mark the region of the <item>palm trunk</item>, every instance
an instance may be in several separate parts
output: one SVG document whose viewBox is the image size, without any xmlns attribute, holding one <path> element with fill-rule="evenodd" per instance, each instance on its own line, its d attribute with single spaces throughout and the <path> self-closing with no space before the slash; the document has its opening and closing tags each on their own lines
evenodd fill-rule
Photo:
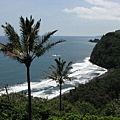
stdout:
<svg viewBox="0 0 120 120">
<path fill-rule="evenodd" d="M 30 81 L 30 66 L 27 66 L 27 76 L 28 90 L 28 120 L 31 120 L 31 94 Z"/>
<path fill-rule="evenodd" d="M 62 84 L 60 84 L 60 114 L 62 109 L 62 108 L 61 104 L 62 106 L 61 99 L 61 94 L 62 88 Z"/>
</svg>

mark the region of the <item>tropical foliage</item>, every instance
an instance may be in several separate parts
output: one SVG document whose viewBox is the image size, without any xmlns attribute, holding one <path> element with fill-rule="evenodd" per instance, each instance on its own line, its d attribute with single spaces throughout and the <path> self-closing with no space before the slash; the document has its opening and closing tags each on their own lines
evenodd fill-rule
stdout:
<svg viewBox="0 0 120 120">
<path fill-rule="evenodd" d="M 57 30 L 50 32 L 47 33 L 41 37 L 39 37 L 38 32 L 39 32 L 40 24 L 41 20 L 37 21 L 36 25 L 35 23 L 34 25 L 34 20 L 31 15 L 29 20 L 28 18 L 24 19 L 21 15 L 20 20 L 20 37 L 14 29 L 13 26 L 8 23 L 7 23 L 4 25 L 2 25 L 3 28 L 5 33 L 8 38 L 8 43 L 5 44 L 1 43 L 0 44 L 0 52 L 1 52 L 7 56 L 8 56 L 13 59 L 17 60 L 17 61 L 26 65 L 27 70 L 27 74 L 28 92 L 28 99 L 29 103 L 28 106 L 29 120 L 31 120 L 31 96 L 30 79 L 30 66 L 32 62 L 36 57 L 40 57 L 42 55 L 51 48 L 57 44 L 58 44 L 64 41 L 62 40 L 56 42 L 50 43 L 49 44 L 49 39 Z"/>
<path fill-rule="evenodd" d="M 72 62 L 69 62 L 65 67 L 66 61 L 62 60 L 61 59 L 60 57 L 59 59 L 55 59 L 56 65 L 57 66 L 51 65 L 51 67 L 49 67 L 49 69 L 51 72 L 52 73 L 44 72 L 48 74 L 46 77 L 47 78 L 54 80 L 59 84 L 60 88 L 60 112 L 62 108 L 61 100 L 62 90 L 62 85 L 64 82 L 64 80 L 70 80 L 72 79 L 68 76 L 70 71 L 72 68 L 71 64 L 72 66 Z"/>
<path fill-rule="evenodd" d="M 51 100 L 42 99 L 38 98 L 33 98 L 32 96 L 32 120 L 120 120 L 120 116 L 119 115 L 120 111 L 114 108 L 115 113 L 116 111 L 116 116 L 114 115 L 108 115 L 108 113 L 112 113 L 111 110 L 115 104 L 117 106 L 120 108 L 120 102 L 120 101 L 112 101 L 114 102 L 107 104 L 101 113 L 102 114 L 98 114 L 97 111 L 100 109 L 96 109 L 89 103 L 85 102 L 79 103 L 75 105 L 70 103 L 67 101 L 63 100 L 62 105 L 63 103 L 63 108 L 61 114 L 61 118 L 59 115 L 59 100 L 58 98 Z M 27 99 L 28 98 L 21 93 L 18 94 L 14 93 L 13 94 L 9 94 L 9 100 L 7 99 L 7 95 L 0 96 L 0 120 L 27 120 L 27 114 L 26 109 L 27 111 L 26 105 L 28 104 Z M 85 112 L 86 109 L 86 114 Z"/>
</svg>

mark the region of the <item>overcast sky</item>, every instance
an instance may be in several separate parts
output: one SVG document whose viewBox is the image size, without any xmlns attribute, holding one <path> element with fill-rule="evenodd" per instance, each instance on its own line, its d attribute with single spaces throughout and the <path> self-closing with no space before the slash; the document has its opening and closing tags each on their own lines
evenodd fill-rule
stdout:
<svg viewBox="0 0 120 120">
<path fill-rule="evenodd" d="M 0 0 L 0 25 L 4 24 L 6 22 L 10 23 L 14 27 L 18 34 L 19 32 L 19 17 L 21 16 L 26 17 L 30 17 L 31 14 L 35 20 L 37 22 L 40 18 L 41 20 L 41 26 L 39 35 L 40 34 L 41 35 L 47 32 L 49 32 L 53 30 L 58 29 L 58 32 L 54 35 L 73 36 L 91 36 L 102 35 L 108 32 L 113 31 L 120 29 L 120 0 Z M 0 28 L 0 35 L 4 35 L 4 32 L 1 26 Z"/>
</svg>

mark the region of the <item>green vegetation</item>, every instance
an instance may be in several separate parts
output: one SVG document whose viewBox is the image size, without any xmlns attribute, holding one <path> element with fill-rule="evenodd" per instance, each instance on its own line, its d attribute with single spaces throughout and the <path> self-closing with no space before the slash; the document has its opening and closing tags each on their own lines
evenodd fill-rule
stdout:
<svg viewBox="0 0 120 120">
<path fill-rule="evenodd" d="M 77 104 L 80 108 L 79 102 L 81 104 L 83 102 L 87 102 L 89 106 L 85 107 L 83 111 L 82 111 L 83 113 L 86 108 L 88 111 L 87 107 L 91 109 L 93 113 L 94 110 L 94 112 L 95 116 L 97 112 L 97 115 L 104 115 L 108 116 L 110 115 L 120 117 L 120 96 L 119 98 L 120 92 L 120 73 L 120 69 L 114 69 L 116 70 L 112 70 L 107 73 L 106 74 L 99 77 L 95 78 L 89 82 L 85 84 L 80 84 L 76 89 L 72 90 L 71 90 L 69 94 L 63 96 L 63 99 L 69 101 L 71 103 L 72 103 L 77 106 Z M 85 113 L 86 115 L 86 112 Z"/>
<path fill-rule="evenodd" d="M 62 109 L 61 116 L 59 116 L 59 100 L 58 98 L 51 100 L 42 99 L 38 98 L 33 98 L 32 96 L 32 110 L 31 108 L 32 116 L 32 120 L 120 120 L 120 114 L 119 116 L 120 111 L 120 101 L 112 101 L 112 103 L 107 104 L 103 110 L 102 110 L 100 115 L 98 115 L 97 110 L 90 103 L 84 102 L 76 102 L 76 105 L 64 100 L 63 99 L 62 105 Z M 7 95 L 0 96 L 0 120 L 27 120 L 27 110 L 28 110 L 26 106 L 28 104 L 27 99 L 27 97 L 21 93 L 17 94 L 19 93 L 9 94 L 9 100 L 7 99 Z M 106 113 L 111 113 L 113 112 L 113 108 L 116 115 L 106 115 Z M 117 106 L 119 110 L 119 111 L 117 111 Z M 116 108 L 114 108 L 115 106 Z"/>
<path fill-rule="evenodd" d="M 59 98 L 57 98 L 50 100 L 45 99 L 35 98 L 32 97 L 32 120 L 120 120 L 120 95 L 119 97 L 120 89 L 120 73 L 120 69 L 114 69 L 112 70 L 111 70 L 107 73 L 106 74 L 99 77 L 95 78 L 88 83 L 79 85 L 76 89 L 70 91 L 70 93 L 62 96 L 62 108 L 61 115 L 60 117 L 59 106 Z M 27 96 L 26 96 L 21 93 L 17 94 L 19 93 L 9 94 L 9 101 L 7 95 L 0 96 L 0 120 L 26 120 L 27 118 L 27 107 L 26 107 L 28 104 L 27 100 Z"/>
<path fill-rule="evenodd" d="M 27 69 L 27 74 L 28 92 L 28 120 L 31 120 L 31 96 L 30 79 L 30 67 L 33 60 L 37 57 L 39 57 L 43 55 L 44 53 L 57 44 L 58 44 L 65 41 L 61 40 L 56 42 L 50 43 L 49 44 L 49 39 L 57 30 L 47 33 L 40 38 L 38 34 L 40 26 L 40 20 L 35 24 L 34 25 L 34 20 L 31 15 L 30 20 L 28 18 L 24 19 L 21 15 L 20 20 L 20 28 L 21 36 L 18 35 L 12 26 L 8 23 L 6 23 L 5 27 L 3 24 L 2 26 L 6 35 L 8 38 L 8 43 L 5 44 L 1 43 L 0 44 L 0 52 L 1 52 L 7 56 L 8 56 L 13 59 L 16 60 L 21 63 L 25 64 L 25 65 Z"/>
<path fill-rule="evenodd" d="M 59 98 L 57 98 L 50 100 L 38 98 L 34 98 L 31 96 L 30 83 L 30 75 L 29 71 L 31 63 L 36 57 L 39 57 L 52 47 L 57 44 L 64 41 L 59 41 L 54 43 L 48 44 L 50 36 L 54 34 L 57 30 L 46 34 L 39 40 L 38 34 L 39 30 L 40 22 L 39 20 L 34 26 L 34 20 L 31 16 L 29 21 L 27 17 L 25 21 L 21 16 L 20 20 L 21 36 L 20 38 L 14 29 L 10 24 L 6 23 L 6 26 L 2 26 L 4 29 L 9 41 L 7 44 L 0 43 L 0 51 L 6 55 L 20 62 L 25 64 L 27 69 L 28 94 L 28 98 L 22 93 L 14 93 L 0 96 L 0 120 L 120 120 L 120 62 L 120 35 L 120 31 L 111 32 L 104 35 L 101 39 L 96 45 L 91 55 L 90 61 L 98 65 L 110 69 L 107 73 L 99 77 L 95 78 L 89 82 L 85 84 L 81 84 L 75 89 L 70 91 L 70 93 L 66 94 L 61 97 L 61 92 L 60 95 L 60 101 L 62 98 L 62 105 L 59 106 Z M 68 74 L 67 74 L 71 68 L 71 62 L 65 67 L 65 61 L 62 61 L 61 61 L 60 57 L 58 61 L 56 58 L 57 67 L 53 66 L 49 67 L 52 73 L 48 73 L 48 77 L 59 81 L 60 87 L 63 82 L 63 77 L 69 79 Z M 10 93 L 7 89 L 7 84 L 5 87 L 6 93 Z M 60 106 L 60 111 L 58 110 Z"/>
<path fill-rule="evenodd" d="M 90 58 L 90 61 L 95 64 L 103 67 L 109 69 L 113 68 L 117 68 L 120 67 L 120 30 L 118 30 L 114 32 L 110 32 L 105 35 L 102 36 L 101 40 L 99 40 L 99 41 L 94 48 Z"/>
<path fill-rule="evenodd" d="M 81 84 L 76 88 L 73 90 L 71 90 L 69 94 L 63 96 L 63 99 L 69 101 L 67 102 L 73 103 L 73 105 L 77 107 L 78 106 L 79 110 L 82 109 L 82 114 L 86 115 L 87 114 L 101 116 L 110 116 L 119 117 L 120 119 L 120 30 L 116 30 L 118 31 L 108 33 L 102 37 L 100 41 L 98 42 L 94 48 L 90 58 L 90 61 L 95 64 L 108 69 L 108 72 L 101 76 L 95 78 L 89 82 L 85 84 Z M 81 106 L 81 103 L 83 103 L 83 106 Z M 104 119 L 106 120 L 108 118 Z"/>
<path fill-rule="evenodd" d="M 62 96 L 62 107 L 61 116 L 60 118 L 59 105 L 59 98 L 57 98 L 50 100 L 45 99 L 35 98 L 32 97 L 32 120 L 120 120 L 120 99 L 119 95 L 120 91 L 120 81 L 119 83 L 120 77 L 120 69 L 114 69 L 103 75 L 99 77 L 95 78 L 88 83 L 80 85 L 75 89 L 70 91 L 70 93 Z M 27 118 L 27 107 L 28 103 L 27 101 L 27 97 L 21 93 L 17 94 L 15 93 L 9 95 L 9 100 L 7 95 L 0 96 L 0 120 L 26 120 Z"/>
</svg>

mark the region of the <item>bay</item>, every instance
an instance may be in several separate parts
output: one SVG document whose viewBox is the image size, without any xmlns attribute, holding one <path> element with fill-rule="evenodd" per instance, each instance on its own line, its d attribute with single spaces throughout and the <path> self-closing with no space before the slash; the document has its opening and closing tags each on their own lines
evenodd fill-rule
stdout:
<svg viewBox="0 0 120 120">
<path fill-rule="evenodd" d="M 62 86 L 63 88 L 63 94 L 67 92 L 71 89 L 74 89 L 74 87 L 79 85 L 79 84 L 88 82 L 90 80 L 94 77 L 98 76 L 106 72 L 106 69 L 100 67 L 93 64 L 89 62 L 89 58 L 92 51 L 95 45 L 95 43 L 91 43 L 87 41 L 89 41 L 89 39 L 93 39 L 97 37 L 76 36 L 54 36 L 50 38 L 50 41 L 56 41 L 62 39 L 67 40 L 64 43 L 57 45 L 51 49 L 52 50 L 46 52 L 44 55 L 39 58 L 37 58 L 32 62 L 30 73 L 31 71 L 31 83 L 32 95 L 36 97 L 39 97 L 51 99 L 59 95 L 59 86 L 53 81 L 49 79 L 45 79 L 45 75 L 42 71 L 44 70 L 47 71 L 49 66 L 51 65 L 55 65 L 55 63 L 54 59 L 61 57 L 63 59 L 67 62 L 73 61 L 73 71 L 75 70 L 77 71 L 69 76 L 74 77 L 73 81 L 66 81 L 64 85 Z M 0 84 L 1 88 L 0 91 L 0 95 L 5 93 L 4 85 L 7 84 L 9 85 L 9 89 L 8 91 L 9 93 L 14 92 L 18 92 L 22 91 L 27 92 L 26 73 L 26 69 L 25 65 L 17 62 L 17 61 L 10 59 L 4 55 L 0 54 L 0 70 L 1 68 L 0 77 Z M 0 42 L 6 43 L 6 37 L 0 37 Z"/>
</svg>

